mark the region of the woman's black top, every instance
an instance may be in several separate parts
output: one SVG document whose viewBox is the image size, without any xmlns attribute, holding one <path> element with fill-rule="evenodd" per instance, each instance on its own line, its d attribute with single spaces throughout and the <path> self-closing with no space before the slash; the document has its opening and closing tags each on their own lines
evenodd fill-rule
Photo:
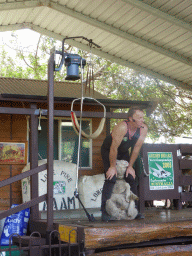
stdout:
<svg viewBox="0 0 192 256">
<path fill-rule="evenodd" d="M 127 132 L 124 137 L 121 143 L 118 148 L 118 152 L 117 157 L 118 160 L 124 160 L 129 161 L 131 152 L 131 150 L 135 145 L 137 141 L 140 136 L 140 129 L 139 127 L 131 138 L 130 138 L 129 134 L 128 125 L 128 120 L 126 120 L 127 128 Z M 102 145 L 102 151 L 110 151 L 110 149 L 112 142 L 112 136 L 110 133 L 105 139 Z"/>
</svg>

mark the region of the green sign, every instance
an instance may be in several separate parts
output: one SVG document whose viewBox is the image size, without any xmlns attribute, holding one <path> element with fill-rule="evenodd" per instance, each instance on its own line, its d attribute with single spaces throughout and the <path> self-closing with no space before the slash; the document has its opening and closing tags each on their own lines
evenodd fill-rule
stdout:
<svg viewBox="0 0 192 256">
<path fill-rule="evenodd" d="M 149 184 L 150 190 L 161 190 L 174 189 L 174 178 L 173 161 L 172 152 L 148 152 L 148 156 L 149 176 Z"/>
</svg>

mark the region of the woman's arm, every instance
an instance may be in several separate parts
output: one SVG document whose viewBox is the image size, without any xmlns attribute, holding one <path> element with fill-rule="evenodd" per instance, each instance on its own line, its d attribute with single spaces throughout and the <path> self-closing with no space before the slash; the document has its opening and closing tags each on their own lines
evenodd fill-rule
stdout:
<svg viewBox="0 0 192 256">
<path fill-rule="evenodd" d="M 136 143 L 134 147 L 130 158 L 129 165 L 126 172 L 126 177 L 127 177 L 129 173 L 133 176 L 134 179 L 135 177 L 135 170 L 133 169 L 133 165 L 135 162 L 139 154 L 141 148 L 146 137 L 147 133 L 147 131 L 148 129 L 146 124 L 144 124 L 143 128 L 140 129 L 140 136 Z"/>
<path fill-rule="evenodd" d="M 116 166 L 117 154 L 118 148 L 121 143 L 123 138 L 125 135 L 127 131 L 127 126 L 125 122 L 120 122 L 115 127 L 112 132 L 112 144 L 111 144 L 109 156 L 110 166 L 107 172 L 106 173 L 106 178 L 108 179 L 112 179 L 114 175 L 117 175 Z"/>
</svg>

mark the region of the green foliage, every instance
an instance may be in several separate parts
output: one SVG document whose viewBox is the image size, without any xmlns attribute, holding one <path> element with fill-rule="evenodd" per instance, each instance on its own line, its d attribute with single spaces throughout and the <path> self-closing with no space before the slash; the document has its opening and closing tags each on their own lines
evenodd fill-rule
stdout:
<svg viewBox="0 0 192 256">
<path fill-rule="evenodd" d="M 5 46 L 2 47 L 0 54 L 0 59 L 1 65 L 0 76 L 8 77 L 21 78 L 36 79 L 40 79 L 44 80 L 47 79 L 47 66 L 48 60 L 50 56 L 50 50 L 56 45 L 56 40 L 42 35 L 39 36 L 39 39 L 35 50 L 30 48 L 30 46 L 24 48 L 19 45 L 18 39 L 18 35 L 13 32 L 12 35 L 12 39 L 7 46 L 16 54 L 13 56 L 9 56 L 11 55 L 5 51 Z M 59 80 L 61 76 L 59 73 L 55 78 Z"/>
<path fill-rule="evenodd" d="M 191 92 L 183 90 L 172 85 L 137 72 L 113 63 L 107 68 L 105 75 L 97 83 L 97 89 L 102 92 L 104 92 L 106 96 L 110 97 L 113 99 L 129 100 L 146 101 L 157 101 L 158 103 L 157 107 L 151 115 L 150 117 L 146 117 L 146 122 L 149 128 L 149 136 L 153 141 L 157 140 L 160 136 L 164 136 L 170 142 L 174 141 L 174 137 L 183 135 L 183 134 L 187 135 L 191 133 L 192 125 L 192 112 L 191 114 L 192 97 Z"/>
</svg>

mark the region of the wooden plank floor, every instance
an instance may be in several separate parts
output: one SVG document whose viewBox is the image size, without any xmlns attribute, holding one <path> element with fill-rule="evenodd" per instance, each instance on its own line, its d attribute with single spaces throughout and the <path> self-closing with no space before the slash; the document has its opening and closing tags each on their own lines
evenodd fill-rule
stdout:
<svg viewBox="0 0 192 256">
<path fill-rule="evenodd" d="M 55 226 L 59 231 L 59 227 L 65 227 L 81 229 L 81 232 L 83 232 L 83 236 L 85 248 L 89 250 L 97 248 L 101 248 L 120 245 L 121 244 L 137 243 L 146 241 L 150 241 L 156 239 L 163 239 L 180 237 L 185 236 L 192 236 L 192 209 L 173 210 L 165 209 L 152 208 L 152 209 L 145 210 L 145 219 L 128 221 L 113 221 L 106 223 L 102 222 L 98 219 L 94 222 L 89 222 L 88 219 L 72 219 L 54 220 Z"/>
</svg>

